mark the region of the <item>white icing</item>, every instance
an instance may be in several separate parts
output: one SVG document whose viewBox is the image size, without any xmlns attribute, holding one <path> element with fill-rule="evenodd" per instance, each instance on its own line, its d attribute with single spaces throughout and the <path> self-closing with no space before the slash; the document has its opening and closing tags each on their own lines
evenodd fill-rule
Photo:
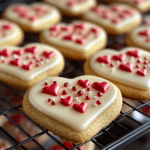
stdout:
<svg viewBox="0 0 150 150">
<path fill-rule="evenodd" d="M 81 76 L 71 80 L 71 86 L 75 86 L 77 87 L 77 91 L 73 92 L 69 87 L 63 87 L 64 83 L 68 81 L 68 79 L 59 77 L 51 77 L 43 80 L 33 87 L 31 89 L 29 93 L 29 100 L 32 105 L 39 111 L 43 113 L 73 129 L 77 131 L 81 131 L 87 128 L 99 115 L 113 103 L 117 96 L 117 90 L 115 86 L 110 82 L 104 79 L 92 76 Z M 86 79 L 90 80 L 90 86 L 95 82 L 107 82 L 111 85 L 110 86 L 109 90 L 105 93 L 103 93 L 103 96 L 96 99 L 91 98 L 96 95 L 99 92 L 91 87 L 91 96 L 90 94 L 91 99 L 89 100 L 85 100 L 85 95 L 86 97 L 88 92 L 85 89 L 85 94 L 77 98 L 76 94 L 78 91 L 83 89 L 82 87 L 77 84 L 78 79 L 86 80 Z M 57 97 L 56 95 L 55 98 L 56 105 L 52 106 L 51 104 L 47 102 L 48 98 L 54 97 L 53 96 L 46 94 L 42 93 L 41 91 L 44 86 L 45 81 L 48 81 L 49 85 L 49 86 L 53 83 L 52 79 L 56 79 L 57 82 L 60 88 L 60 90 Z M 74 100 L 71 106 L 67 107 L 59 103 L 60 99 L 62 95 L 61 92 L 65 89 L 68 93 L 64 96 L 65 98 L 68 96 L 72 96 Z M 88 106 L 87 111 L 86 109 L 85 113 L 81 113 L 77 111 L 72 108 L 73 104 L 77 104 L 82 102 L 86 102 Z M 98 107 L 93 107 L 93 105 L 97 100 L 101 100 L 102 104 L 97 106 Z"/>
<path fill-rule="evenodd" d="M 110 20 L 108 19 L 104 19 L 104 18 L 99 16 L 99 15 L 92 11 L 91 10 L 86 12 L 83 16 L 83 18 L 84 18 L 90 21 L 94 22 L 103 26 L 110 27 L 116 29 L 121 29 L 126 26 L 131 24 L 132 23 L 137 21 L 141 19 L 141 15 L 138 11 L 134 9 L 135 13 L 136 14 L 131 15 L 133 16 L 128 17 L 119 23 L 116 24 L 111 21 L 111 18 Z M 99 6 L 105 8 L 105 10 L 109 9 L 108 10 L 113 6 L 118 6 L 123 8 L 124 9 L 130 9 L 131 7 L 127 5 L 123 4 L 113 4 L 109 6 L 103 5 L 101 5 Z M 119 15 L 118 14 L 117 12 L 112 12 L 111 10 L 111 15 L 112 13 L 114 19 L 115 18 Z"/>
<path fill-rule="evenodd" d="M 94 35 L 90 36 L 91 37 L 87 39 L 85 44 L 78 44 L 74 42 L 76 41 L 63 40 L 63 37 L 67 35 L 70 35 L 72 31 L 72 30 L 68 32 L 62 32 L 62 34 L 56 38 L 57 37 L 51 36 L 50 37 L 50 33 L 49 29 L 45 29 L 42 34 L 49 42 L 53 42 L 56 46 L 58 45 L 64 47 L 66 47 L 73 51 L 86 51 L 90 50 L 91 47 L 98 43 L 99 43 L 106 38 L 107 38 L 106 31 L 105 33 L 104 29 L 94 24 L 88 22 L 82 21 L 75 21 L 74 23 L 76 24 L 81 23 L 85 23 L 87 25 L 87 29 L 83 31 L 83 33 L 85 36 L 88 32 L 90 28 L 98 28 L 100 29 L 100 33 L 99 33 L 97 38 L 96 39 L 94 33 L 92 34 Z M 59 23 L 58 25 L 63 26 L 72 26 L 72 24 Z M 79 37 L 79 39 L 83 37 L 82 36 L 78 34 L 75 34 L 77 40 Z M 57 34 L 57 31 L 56 32 Z"/>
<path fill-rule="evenodd" d="M 38 58 L 42 58 L 43 56 L 42 55 L 43 51 L 55 51 L 57 56 L 51 59 L 47 59 L 50 61 L 47 63 L 43 63 L 45 64 L 38 66 L 40 67 L 35 67 L 36 63 L 32 57 L 29 59 L 26 59 L 26 58 L 28 55 L 29 54 L 32 56 L 34 55 L 30 53 L 25 52 L 23 56 L 19 56 L 17 57 L 23 59 L 22 64 L 25 63 L 26 62 L 27 64 L 31 61 L 35 62 L 33 64 L 34 68 L 29 71 L 21 68 L 22 65 L 20 66 L 14 66 L 9 64 L 10 60 L 14 60 L 13 55 L 9 56 L 11 57 L 7 57 L 3 58 L 6 59 L 6 63 L 2 63 L 0 60 L 0 71 L 14 76 L 20 79 L 25 80 L 30 80 L 37 76 L 38 75 L 56 66 L 63 58 L 63 57 L 59 51 L 54 48 L 53 47 L 42 44 L 37 43 L 33 43 L 26 45 L 21 49 L 25 49 L 27 47 L 38 46 L 40 48 L 38 54 L 36 55 Z M 0 47 L 0 51 L 4 50 L 3 49 L 7 48 L 11 51 L 20 49 L 21 48 L 19 47 L 11 47 L 5 46 L 7 47 Z M 46 60 L 47 58 L 44 57 Z"/>
<path fill-rule="evenodd" d="M 113 50 L 106 49 L 97 53 L 92 57 L 90 61 L 90 65 L 93 71 L 94 71 L 99 75 L 103 77 L 107 76 L 107 79 L 111 79 L 112 80 L 123 84 L 128 85 L 132 87 L 144 90 L 149 90 L 150 88 L 150 75 L 149 77 L 150 68 L 147 68 L 147 72 L 146 76 L 141 76 L 136 74 L 137 69 L 138 70 L 142 70 L 142 67 L 147 65 L 142 64 L 144 63 L 140 63 L 140 69 L 134 68 L 132 73 L 131 73 L 124 71 L 121 70 L 117 67 L 119 66 L 116 62 L 116 61 L 112 59 L 111 62 L 115 64 L 114 67 L 110 67 L 109 64 L 105 64 L 105 67 L 101 67 L 100 64 L 102 63 L 97 62 L 96 59 L 100 56 L 108 55 L 111 56 L 115 55 L 124 54 L 129 50 L 134 50 L 138 48 L 133 48 L 129 47 L 124 49 L 119 52 L 111 51 Z M 142 53 L 142 55 L 141 57 L 143 61 L 141 62 L 144 62 L 144 57 L 148 57 L 148 60 L 150 60 L 150 53 L 143 50 L 139 49 Z M 131 62 L 130 60 L 130 56 L 126 55 L 126 59 L 125 62 Z M 133 65 L 135 66 L 138 64 L 136 63 Z M 135 60 L 138 60 L 138 58 L 135 58 Z M 115 70 L 114 68 L 115 66 Z"/>
<path fill-rule="evenodd" d="M 12 17 L 14 21 L 20 23 L 24 25 L 27 25 L 33 27 L 39 26 L 41 24 L 49 22 L 49 21 L 55 19 L 56 17 L 57 19 L 59 15 L 60 17 L 60 14 L 58 10 L 52 6 L 42 3 L 32 3 L 31 5 L 21 4 L 16 4 L 12 5 L 6 9 L 5 14 L 6 16 L 11 17 L 12 20 Z M 49 10 L 50 10 L 50 12 L 37 19 L 36 21 L 31 21 L 28 19 L 21 17 L 19 17 L 17 13 L 14 10 L 15 6 L 16 7 L 18 6 L 23 6 L 27 8 L 29 10 L 31 14 L 30 14 L 31 16 L 36 15 L 36 12 L 33 11 L 33 8 L 37 6 L 41 6 Z"/>
<path fill-rule="evenodd" d="M 80 0 L 80 3 L 78 3 L 75 5 L 71 7 L 67 5 L 68 2 L 72 2 L 69 0 L 43 0 L 46 2 L 56 6 L 57 7 L 66 11 L 67 9 L 68 12 L 77 13 L 81 11 L 82 9 L 87 8 L 94 5 L 96 2 L 95 0 Z"/>
<path fill-rule="evenodd" d="M 150 50 L 150 42 L 146 42 L 146 36 L 139 35 L 140 30 L 141 31 L 148 30 L 150 31 L 150 27 L 146 26 L 143 26 L 139 27 L 132 31 L 132 33 L 130 35 L 132 41 L 136 44 L 136 42 L 139 46 L 140 45 L 146 49 Z M 150 35 L 149 38 L 150 40 Z"/>
<path fill-rule="evenodd" d="M 8 41 L 16 38 L 17 38 L 18 35 L 20 31 L 21 30 L 19 26 L 11 22 L 4 20 L 0 19 L 0 46 L 1 44 L 1 43 L 6 42 L 10 42 Z M 2 29 L 2 25 L 9 25 L 9 24 L 13 25 L 13 28 L 10 30 L 4 30 Z M 5 36 L 3 36 L 3 33 L 7 35 Z"/>
</svg>

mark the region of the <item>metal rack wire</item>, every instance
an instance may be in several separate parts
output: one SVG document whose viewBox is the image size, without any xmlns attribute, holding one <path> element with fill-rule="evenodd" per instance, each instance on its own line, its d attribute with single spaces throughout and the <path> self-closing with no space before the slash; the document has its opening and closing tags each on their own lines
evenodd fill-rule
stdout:
<svg viewBox="0 0 150 150">
<path fill-rule="evenodd" d="M 150 131 L 150 102 L 139 102 L 137 101 L 132 103 L 124 98 L 123 104 L 123 108 L 119 115 L 117 119 L 113 121 L 110 125 L 100 131 L 97 135 L 90 139 L 99 149 L 104 150 L 114 150 L 121 149 L 138 138 Z M 33 141 L 38 148 L 42 150 L 46 150 L 46 148 L 35 139 L 45 134 L 56 143 L 62 146 L 64 149 L 69 150 L 58 138 L 37 124 L 32 120 L 23 112 L 22 108 L 22 104 L 19 100 L 23 98 L 25 91 L 19 91 L 14 89 L 2 82 L 0 82 L 0 117 L 3 116 L 13 123 L 15 126 L 27 136 L 27 139 L 21 142 L 20 142 L 12 136 L 2 127 L 0 127 L 0 134 L 2 133 L 10 139 L 15 144 L 6 150 L 12 150 L 16 148 L 27 150 L 24 144 L 30 142 L 28 141 Z M 84 74 L 83 70 L 83 66 L 84 62 L 78 62 L 71 60 L 66 59 L 66 63 L 64 71 L 59 75 L 62 77 L 73 78 L 80 75 Z M 23 115 L 29 121 L 35 125 L 36 127 L 40 129 L 39 133 L 33 136 L 32 136 L 13 120 L 11 118 L 11 114 L 16 113 L 16 112 Z M 125 46 L 125 39 L 124 35 L 115 38 L 108 37 L 110 38 L 108 42 L 108 48 L 120 49 Z M 25 38 L 23 45 L 30 42 L 38 42 L 38 33 L 32 34 L 26 33 Z M 80 146 L 86 143 L 84 143 L 77 145 L 74 144 L 74 146 L 71 150 L 77 149 L 80 150 L 79 146 Z M 145 106 L 149 110 L 145 112 L 144 111 Z M 0 5 L 5 1 L 0 0 Z M 64 21 L 69 20 L 66 18 L 64 18 Z M 13 101 L 15 98 L 15 102 Z"/>
</svg>

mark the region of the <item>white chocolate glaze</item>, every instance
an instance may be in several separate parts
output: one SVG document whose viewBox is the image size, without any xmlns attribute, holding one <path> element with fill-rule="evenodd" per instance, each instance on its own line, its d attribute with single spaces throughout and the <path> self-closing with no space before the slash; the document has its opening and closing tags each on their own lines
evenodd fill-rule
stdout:
<svg viewBox="0 0 150 150">
<path fill-rule="evenodd" d="M 53 5 L 66 11 L 67 10 L 69 12 L 76 13 L 85 8 L 89 8 L 87 7 L 92 6 L 97 2 L 94 0 L 79 0 L 81 1 L 78 0 L 71 1 L 69 0 L 44 0 L 44 1 Z M 76 4 L 72 6 L 68 6 L 67 4 L 68 2 L 77 2 L 77 3 Z M 78 2 L 77 1 L 80 1 Z"/>
<path fill-rule="evenodd" d="M 25 48 L 30 47 L 36 46 L 39 47 L 39 50 L 37 54 L 35 54 L 24 52 L 24 55 L 20 56 L 19 56 L 15 54 L 11 54 L 11 56 L 10 57 L 6 57 L 0 56 L 0 71 L 16 77 L 23 80 L 30 80 L 37 76 L 38 75 L 56 66 L 63 58 L 62 54 L 57 50 L 54 48 L 50 46 L 38 43 L 31 43 L 27 45 L 26 44 L 23 48 L 17 47 L 7 47 L 9 46 L 4 47 L 0 47 L 0 51 L 4 50 L 5 49 L 9 49 L 11 52 L 15 50 L 21 49 L 25 50 Z M 49 59 L 44 57 L 42 54 L 44 51 L 48 51 L 49 52 L 53 51 L 56 52 L 56 57 L 52 58 Z M 22 60 L 21 65 L 21 66 L 14 66 L 9 64 L 9 62 L 12 60 L 16 60 L 14 59 L 19 58 Z M 33 63 L 33 68 L 30 70 L 26 70 L 20 67 L 24 64 L 28 64 L 32 61 Z M 42 58 L 44 58 L 43 64 L 42 61 L 36 62 L 36 59 L 33 59 L 34 56 L 36 56 L 39 61 Z M 39 67 L 36 67 L 36 64 L 39 64 Z M 4 63 L 1 61 L 6 60 L 6 62 Z M 31 58 L 27 59 L 27 57 L 28 56 Z"/>
<path fill-rule="evenodd" d="M 81 131 L 87 128 L 96 118 L 114 102 L 117 96 L 117 90 L 115 86 L 110 82 L 104 79 L 97 77 L 84 75 L 86 76 L 80 76 L 76 78 L 72 79 L 68 79 L 59 77 L 52 77 L 45 79 L 37 84 L 33 87 L 31 89 L 29 93 L 29 97 L 28 97 L 30 102 L 36 109 L 52 118 L 65 125 L 77 131 Z M 48 85 L 51 85 L 53 82 L 55 79 L 60 88 L 59 92 L 57 96 L 53 96 L 48 94 L 42 93 L 41 91 L 44 86 L 44 85 L 47 80 Z M 94 82 L 105 82 L 109 83 L 110 87 L 106 92 L 107 93 L 103 93 L 101 97 L 96 96 L 98 91 L 91 87 Z M 89 86 L 91 90 L 90 96 L 90 100 L 85 100 L 85 96 L 87 96 L 88 92 L 86 88 L 84 88 L 77 84 L 77 81 L 80 79 L 84 80 L 88 80 L 90 81 L 90 85 Z M 63 105 L 59 102 L 62 97 L 62 93 L 63 89 L 67 91 L 67 95 L 63 95 L 63 97 L 72 96 L 73 98 L 73 103 L 69 106 L 65 106 Z M 72 106 L 77 103 L 79 104 L 83 102 L 87 103 L 87 110 L 83 113 L 81 113 L 73 109 Z M 56 104 L 54 106 L 47 102 L 48 99 L 53 97 Z M 84 94 L 81 96 L 77 96 L 77 92 L 80 90 L 84 91 Z M 101 105 L 93 106 L 93 104 L 95 104 L 97 100 L 99 100 L 103 103 Z M 71 87 L 75 86 L 77 87 L 77 91 L 73 91 L 69 88 L 71 85 Z M 64 83 L 65 83 L 68 82 L 70 86 L 66 87 L 64 87 Z M 76 97 L 78 97 L 80 101 L 79 103 L 76 101 Z"/>
<path fill-rule="evenodd" d="M 108 6 L 106 5 L 96 5 L 102 7 L 105 11 L 110 11 L 110 13 L 111 13 L 112 17 L 113 17 L 112 20 L 113 19 L 117 18 L 120 12 L 119 13 L 117 12 L 113 12 L 111 11 L 109 10 L 113 7 L 115 6 L 119 7 L 118 6 L 122 8 L 120 9 L 132 9 L 135 13 L 131 16 L 130 16 L 125 19 L 121 20 L 121 22 L 116 24 L 117 23 L 113 23 L 111 19 L 104 19 L 105 18 L 98 16 L 100 15 L 96 13 L 91 10 L 87 11 L 83 16 L 83 18 L 85 18 L 87 20 L 92 21 L 96 23 L 104 26 L 109 27 L 116 29 L 120 29 L 128 25 L 132 24 L 132 23 L 137 21 L 141 19 L 141 15 L 138 11 L 127 5 L 123 4 L 113 4 Z"/>
<path fill-rule="evenodd" d="M 59 34 L 60 31 L 50 31 L 49 29 L 45 29 L 42 34 L 50 43 L 54 43 L 57 47 L 57 45 L 62 47 L 66 47 L 73 51 L 73 50 L 78 51 L 86 51 L 90 50 L 91 47 L 98 43 L 99 43 L 106 38 L 107 38 L 106 31 L 105 33 L 104 29 L 94 24 L 88 22 L 82 21 L 75 21 L 71 24 L 59 23 L 58 25 L 61 27 L 70 26 L 71 28 L 71 30 L 69 31 L 61 31 L 61 34 L 56 38 L 55 36 L 51 36 L 51 33 L 54 32 L 55 34 Z M 74 41 L 64 40 L 63 37 L 72 34 L 74 24 L 82 24 L 82 23 L 86 25 L 87 26 L 86 29 L 85 29 L 81 31 L 83 35 L 77 34 L 73 34 L 75 35 L 75 39 L 84 39 L 83 37 L 89 32 L 91 28 L 98 28 L 99 30 L 99 32 L 96 37 L 94 33 L 93 33 L 88 37 L 90 38 L 85 39 L 85 44 L 79 44 Z"/>
<path fill-rule="evenodd" d="M 150 75 L 149 77 L 150 69 L 149 61 L 150 59 L 150 53 L 145 51 L 138 48 L 133 48 L 129 47 L 124 49 L 119 52 L 114 51 L 109 49 L 106 49 L 102 51 L 98 52 L 94 55 L 92 57 L 90 61 L 90 66 L 92 69 L 94 71 L 99 75 L 103 77 L 107 76 L 107 79 L 110 79 L 119 83 L 121 83 L 127 85 L 131 87 L 140 89 L 145 90 L 149 90 L 150 88 Z M 96 59 L 100 56 L 108 55 L 110 56 L 122 54 L 126 54 L 127 51 L 132 50 L 137 50 L 137 49 L 141 51 L 142 54 L 140 58 L 137 58 L 126 55 L 126 59 L 122 62 L 119 62 L 115 60 L 111 59 L 111 63 L 115 64 L 114 65 L 114 67 L 110 67 L 110 64 L 101 65 L 102 63 L 97 62 Z M 119 65 L 122 64 L 129 63 L 127 62 L 132 62 L 134 65 L 133 72 L 131 72 L 123 71 L 119 69 Z M 143 70 L 141 69 L 145 66 L 147 67 L 147 72 L 146 76 L 141 76 L 137 74 L 136 73 L 137 70 Z M 148 64 L 146 65 L 143 64 L 145 60 L 144 61 L 144 57 L 146 57 L 148 62 Z M 140 63 L 135 62 L 139 59 L 142 62 Z M 135 67 L 138 63 L 139 67 L 140 68 L 135 68 Z"/>
<path fill-rule="evenodd" d="M 132 41 L 136 44 L 136 42 L 139 46 L 140 44 L 142 48 L 143 47 L 146 49 L 150 50 L 150 34 L 149 37 L 147 36 L 148 37 L 139 35 L 139 32 L 146 30 L 149 30 L 150 33 L 150 27 L 146 26 L 142 26 L 140 27 L 139 27 L 132 31 L 132 33 L 130 35 Z M 149 38 L 149 42 L 146 42 L 146 37 L 148 39 Z"/>
<path fill-rule="evenodd" d="M 0 46 L 1 44 L 1 43 L 6 42 L 13 39 L 17 38 L 18 35 L 20 31 L 21 30 L 19 26 L 12 22 L 7 21 L 2 19 L 0 19 Z M 12 27 L 12 29 L 6 29 L 8 30 L 4 29 L 3 30 L 3 25 L 11 25 Z"/>
<path fill-rule="evenodd" d="M 60 14 L 58 10 L 52 6 L 42 3 L 32 3 L 31 5 L 23 4 L 16 4 L 12 5 L 6 9 L 5 14 L 5 16 L 10 17 L 12 20 L 12 17 L 14 21 L 22 24 L 32 26 L 30 27 L 35 27 L 40 25 L 41 24 L 49 22 L 49 21 L 54 19 L 58 17 L 59 15 L 60 17 Z M 26 8 L 27 11 L 28 9 L 27 13 L 29 13 L 29 16 L 37 16 L 37 14 L 34 10 L 35 7 L 42 7 L 47 10 L 47 13 L 40 15 L 42 16 L 38 16 L 38 18 L 34 21 L 30 21 L 28 18 L 24 17 L 19 17 L 19 16 L 14 10 L 14 8 L 18 7 L 19 6 Z"/>
</svg>

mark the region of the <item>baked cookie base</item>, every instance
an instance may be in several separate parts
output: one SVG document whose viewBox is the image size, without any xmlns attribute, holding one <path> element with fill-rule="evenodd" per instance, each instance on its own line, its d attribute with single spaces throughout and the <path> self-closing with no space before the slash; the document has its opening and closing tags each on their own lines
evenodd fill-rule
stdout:
<svg viewBox="0 0 150 150">
<path fill-rule="evenodd" d="M 97 23 L 96 19 L 94 22 L 92 19 L 92 21 L 83 15 L 82 18 L 83 20 L 91 22 L 96 24 L 100 26 L 105 29 L 106 32 L 113 35 L 118 35 L 126 33 L 130 31 L 141 24 L 142 22 L 142 18 L 138 20 L 137 21 L 132 23 L 128 25 L 126 25 L 121 28 L 116 28 L 118 27 L 114 28 L 110 26 L 107 26 L 100 23 Z"/>
<path fill-rule="evenodd" d="M 13 38 L 11 38 L 7 41 L 2 42 L 1 41 L 0 46 L 15 46 L 20 45 L 23 41 L 24 37 L 24 34 L 22 30 L 20 30 L 17 36 Z"/>
<path fill-rule="evenodd" d="M 76 131 L 55 120 L 48 116 L 40 112 L 34 107 L 31 104 L 28 98 L 29 93 L 30 89 L 26 92 L 26 93 L 23 100 L 23 108 L 26 114 L 33 120 L 45 128 L 49 130 L 53 133 L 59 136 L 63 139 L 70 141 L 74 143 L 82 143 L 88 140 L 98 133 L 99 131 L 100 130 L 104 128 L 112 122 L 120 113 L 120 112 L 122 105 L 122 97 L 120 92 L 119 89 L 117 89 L 118 93 L 117 92 L 117 97 L 113 104 L 106 110 L 93 121 L 88 127 L 88 128 L 82 131 Z"/>
<path fill-rule="evenodd" d="M 31 87 L 40 81 L 48 77 L 53 76 L 57 76 L 61 73 L 64 68 L 64 60 L 63 60 L 53 68 L 50 69 L 38 75 L 34 78 L 31 80 L 23 80 L 9 74 L 7 74 L 3 72 L 0 73 L 0 77 L 1 81 L 2 81 L 11 86 L 16 88 L 25 90 Z"/>
<path fill-rule="evenodd" d="M 144 46 L 141 45 L 137 42 L 136 44 L 133 40 L 132 42 L 131 34 L 133 33 L 131 33 L 127 35 L 126 40 L 127 45 L 131 47 L 136 47 L 147 50 L 148 51 L 150 51 L 150 47 L 149 49 L 144 47 Z"/>
<path fill-rule="evenodd" d="M 39 25 L 35 26 L 34 26 L 23 24 L 18 21 L 14 21 L 13 18 L 12 18 L 8 16 L 4 13 L 3 16 L 4 19 L 14 22 L 20 26 L 24 31 L 29 32 L 40 32 L 40 31 L 45 29 L 46 28 L 50 27 L 52 25 L 57 23 L 61 20 L 61 16 L 60 15 L 55 18 L 52 20 L 50 20 L 46 22 L 40 23 Z"/>
<path fill-rule="evenodd" d="M 60 46 L 57 45 L 52 42 L 48 41 L 44 36 L 42 33 L 40 36 L 40 42 L 42 42 L 42 43 L 50 45 L 54 47 L 60 51 L 64 56 L 70 59 L 79 60 L 85 60 L 92 56 L 95 53 L 99 50 L 104 48 L 106 46 L 107 42 L 107 38 L 104 38 L 103 40 L 96 44 L 88 50 L 86 51 L 82 51 L 82 52 L 73 48 L 73 47 L 71 48 Z"/>
<path fill-rule="evenodd" d="M 143 90 L 135 88 L 119 83 L 114 81 L 110 79 L 105 76 L 101 76 L 97 74 L 97 73 L 93 71 L 90 65 L 90 59 L 86 61 L 84 65 L 84 71 L 86 75 L 92 75 L 104 78 L 115 84 L 120 90 L 123 96 L 133 100 L 144 101 L 148 101 L 150 98 L 150 90 Z"/>
<path fill-rule="evenodd" d="M 126 1 L 118 0 L 103 0 L 101 1 L 106 1 L 108 3 L 114 3 L 114 2 L 118 3 L 122 3 L 127 4 L 133 7 L 143 13 L 145 13 L 149 11 L 150 11 L 150 3 L 148 0 L 147 4 L 142 7 L 137 6 Z"/>
</svg>

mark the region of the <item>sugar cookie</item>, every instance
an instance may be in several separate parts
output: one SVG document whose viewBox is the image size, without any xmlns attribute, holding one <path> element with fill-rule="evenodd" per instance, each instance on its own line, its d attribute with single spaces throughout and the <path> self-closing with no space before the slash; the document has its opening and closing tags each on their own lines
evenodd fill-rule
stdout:
<svg viewBox="0 0 150 150">
<path fill-rule="evenodd" d="M 64 15 L 71 16 L 78 16 L 82 14 L 88 10 L 92 7 L 96 5 L 96 0 L 42 0 L 45 2 L 49 4 L 51 4 L 57 7 Z"/>
<path fill-rule="evenodd" d="M 97 6 L 92 8 L 92 9 L 88 11 L 82 16 L 84 20 L 90 21 L 99 25 L 105 29 L 108 33 L 113 34 L 122 34 L 127 32 L 133 29 L 139 25 L 142 21 L 142 17 L 140 13 L 135 9 L 127 5 L 123 4 L 113 4 L 108 6 L 106 5 L 97 5 Z"/>
<path fill-rule="evenodd" d="M 148 26 L 142 26 L 140 27 L 139 27 L 134 30 L 127 35 L 127 39 L 126 42 L 127 40 L 127 45 L 130 46 L 137 47 L 150 51 L 150 27 Z"/>
<path fill-rule="evenodd" d="M 8 20 L 12 21 L 18 24 L 24 31 L 31 32 L 37 32 L 42 30 L 60 21 L 61 17 L 61 16 L 58 10 L 55 8 L 49 5 L 47 5 L 43 3 L 32 3 L 31 5 L 23 4 L 16 4 L 12 5 L 5 10 L 3 14 L 3 17 Z"/>
<path fill-rule="evenodd" d="M 6 82 L 8 85 L 13 86 L 20 89 L 27 89 L 46 77 L 53 76 L 58 76 L 61 71 L 63 70 L 64 64 L 64 59 L 60 52 L 54 48 L 50 46 L 38 43 L 30 43 L 21 48 L 22 47 L 12 47 L 6 46 L 4 47 L 0 47 L 0 69 L 1 73 L 0 76 L 0 80 Z"/>
<path fill-rule="evenodd" d="M 105 0 L 105 1 L 110 3 L 115 2 L 125 3 L 130 5 L 139 10 L 139 11 L 144 13 L 145 12 L 150 11 L 150 0 Z"/>
<path fill-rule="evenodd" d="M 22 42 L 24 38 L 24 34 L 21 28 L 16 24 L 12 22 L 1 19 L 0 20 L 0 46 L 5 46 L 3 45 L 12 46 L 16 46 L 22 43 Z"/>
<path fill-rule="evenodd" d="M 46 128 L 63 139 L 70 141 L 74 143 L 81 143 L 87 141 L 95 135 L 102 129 L 111 123 L 120 113 L 122 105 L 122 97 L 120 92 L 118 88 L 110 82 L 102 78 L 97 77 L 93 76 L 80 76 L 73 79 L 69 79 L 58 77 L 52 77 L 45 79 L 37 84 L 27 91 L 24 97 L 23 102 L 23 108 L 25 112 L 29 117 L 42 126 Z"/>
<path fill-rule="evenodd" d="M 80 21 L 75 21 L 70 24 L 61 23 L 53 26 L 44 30 L 41 34 L 40 37 L 40 41 L 43 43 L 51 45 L 55 47 L 62 52 L 64 56 L 70 58 L 70 59 L 83 60 L 87 59 L 92 56 L 95 52 L 101 49 L 106 46 L 107 40 L 107 36 L 104 30 L 100 27 L 94 24 L 88 22 Z"/>
<path fill-rule="evenodd" d="M 119 52 L 116 52 L 109 49 L 106 49 L 100 52 L 98 52 L 94 55 L 90 59 L 86 61 L 84 68 L 85 74 L 94 75 L 101 77 L 103 77 L 109 80 L 115 84 L 121 91 L 122 95 L 131 99 L 142 101 L 148 100 L 150 97 L 150 75 L 149 77 L 150 66 L 149 62 L 150 58 L 150 53 L 138 48 L 129 47 L 124 49 Z"/>
</svg>

